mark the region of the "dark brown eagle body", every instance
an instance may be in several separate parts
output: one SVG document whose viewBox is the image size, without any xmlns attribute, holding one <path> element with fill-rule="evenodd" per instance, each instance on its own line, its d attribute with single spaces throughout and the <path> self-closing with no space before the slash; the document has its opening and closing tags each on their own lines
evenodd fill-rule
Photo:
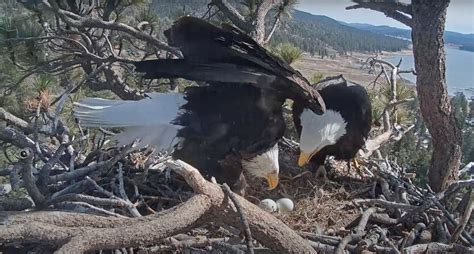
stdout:
<svg viewBox="0 0 474 254">
<path fill-rule="evenodd" d="M 282 112 L 282 108 L 285 98 L 290 98 L 305 101 L 305 105 L 320 114 L 324 111 L 324 104 L 318 93 L 313 90 L 305 78 L 298 72 L 269 53 L 249 37 L 230 26 L 219 28 L 197 18 L 183 17 L 164 33 L 170 45 L 179 48 L 183 54 L 184 59 L 161 59 L 136 62 L 136 71 L 145 73 L 144 78 L 183 78 L 191 80 L 208 82 L 208 86 L 190 87 L 185 90 L 186 105 L 181 106 L 185 113 L 175 119 L 174 124 L 185 126 L 177 134 L 184 142 L 173 152 L 173 157 L 187 162 L 199 169 L 208 177 L 215 176 L 218 182 L 225 182 L 238 188 L 241 184 L 242 160 L 249 160 L 273 147 L 283 135 L 285 128 Z"/>
<path fill-rule="evenodd" d="M 341 76 L 327 78 L 313 85 L 325 101 L 326 110 L 333 110 L 340 113 L 346 124 L 346 132 L 343 136 L 339 138 L 335 144 L 326 146 L 313 156 L 310 162 L 314 170 L 323 165 L 327 156 L 333 156 L 338 160 L 349 160 L 355 157 L 358 150 L 363 147 L 370 131 L 372 120 L 371 111 L 371 105 L 369 97 L 365 88 L 360 85 L 347 81 Z M 302 129 L 300 117 L 305 107 L 305 102 L 299 101 L 295 101 L 293 105 L 293 118 L 296 130 L 300 136 Z"/>
<path fill-rule="evenodd" d="M 183 107 L 185 113 L 176 119 L 175 123 L 184 126 L 178 133 L 178 137 L 183 137 L 183 144 L 173 152 L 173 158 L 183 160 L 197 168 L 207 177 L 215 177 L 218 182 L 226 182 L 230 185 L 235 185 L 233 189 L 239 189 L 242 185 L 242 179 L 238 180 L 242 170 L 241 159 L 250 159 L 256 155 L 264 153 L 281 138 L 285 129 L 285 123 L 282 116 L 281 106 L 283 99 L 274 98 L 277 103 L 270 105 L 260 106 L 263 95 L 262 90 L 252 86 L 244 86 L 237 84 L 221 84 L 201 87 L 188 87 L 185 92 L 187 102 Z"/>
</svg>

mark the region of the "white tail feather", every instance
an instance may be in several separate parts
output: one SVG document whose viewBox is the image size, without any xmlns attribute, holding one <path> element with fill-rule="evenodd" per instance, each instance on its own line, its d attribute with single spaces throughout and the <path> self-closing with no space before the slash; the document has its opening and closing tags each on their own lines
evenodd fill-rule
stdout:
<svg viewBox="0 0 474 254">
<path fill-rule="evenodd" d="M 147 98 L 137 101 L 132 101 L 112 100 L 97 98 L 87 98 L 75 104 L 74 113 L 75 117 L 79 119 L 82 125 L 89 127 L 117 127 L 140 126 L 151 126 L 159 124 L 168 124 L 176 118 L 179 114 L 180 108 L 185 102 L 183 95 L 178 93 L 150 93 Z"/>
<path fill-rule="evenodd" d="M 150 93 L 147 98 L 137 101 L 132 101 L 112 100 L 96 98 L 87 98 L 75 104 L 74 111 L 74 115 L 84 127 L 125 127 L 124 131 L 114 137 L 119 146 L 126 145 L 138 140 L 137 148 L 142 148 L 148 146 L 155 146 L 157 151 L 169 150 L 178 144 L 177 132 L 182 126 L 177 125 L 170 123 L 180 115 L 180 107 L 186 102 L 182 94 L 176 93 Z"/>
</svg>

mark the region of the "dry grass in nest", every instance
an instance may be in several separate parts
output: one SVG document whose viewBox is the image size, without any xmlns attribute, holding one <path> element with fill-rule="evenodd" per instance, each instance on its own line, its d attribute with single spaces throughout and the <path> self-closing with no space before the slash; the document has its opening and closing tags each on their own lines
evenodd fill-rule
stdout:
<svg viewBox="0 0 474 254">
<path fill-rule="evenodd" d="M 263 180 L 247 177 L 248 183 L 246 198 L 256 204 L 261 200 L 268 198 L 275 200 L 285 197 L 293 200 L 295 207 L 293 211 L 288 214 L 273 214 L 294 229 L 307 232 L 314 232 L 321 229 L 327 234 L 336 233 L 358 217 L 360 213 L 358 209 L 351 205 L 352 198 L 351 193 L 368 186 L 361 178 L 355 170 L 347 171 L 347 162 L 334 162 L 329 178 L 325 182 L 309 171 L 302 170 L 299 172 L 294 172 L 294 168 L 288 171 L 283 168 L 280 174 L 280 183 L 278 187 L 271 191 L 267 191 L 267 184 Z M 296 156 L 287 154 L 279 158 L 292 159 Z M 290 165 L 292 164 L 289 162 L 281 164 Z"/>
<path fill-rule="evenodd" d="M 41 112 L 45 112 L 48 111 L 52 101 L 52 97 L 50 92 L 46 89 L 39 92 L 39 94 L 35 97 L 26 100 L 25 103 L 25 109 L 31 112 L 36 112 L 39 106 Z"/>
</svg>

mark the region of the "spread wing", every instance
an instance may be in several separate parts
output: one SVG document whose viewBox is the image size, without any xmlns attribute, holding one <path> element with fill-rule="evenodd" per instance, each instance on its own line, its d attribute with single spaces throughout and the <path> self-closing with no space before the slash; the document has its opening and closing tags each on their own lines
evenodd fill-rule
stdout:
<svg viewBox="0 0 474 254">
<path fill-rule="evenodd" d="M 220 28 L 200 19 L 192 17 L 183 17 L 175 22 L 171 28 L 165 31 L 165 35 L 168 39 L 168 43 L 172 46 L 178 47 L 182 52 L 184 57 L 181 61 L 172 61 L 172 59 L 150 60 L 135 63 L 137 71 L 147 73 L 144 77 L 153 78 L 183 77 L 192 80 L 206 81 L 211 82 L 215 81 L 233 83 L 247 83 L 266 89 L 274 90 L 282 93 L 288 98 L 297 98 L 308 102 L 307 106 L 317 113 L 322 113 L 325 109 L 324 103 L 318 92 L 313 89 L 305 78 L 300 73 L 278 58 L 274 56 L 248 36 L 230 25 L 224 25 Z M 219 80 L 219 76 L 225 76 L 223 80 Z M 171 71 L 172 75 L 164 72 Z"/>
</svg>

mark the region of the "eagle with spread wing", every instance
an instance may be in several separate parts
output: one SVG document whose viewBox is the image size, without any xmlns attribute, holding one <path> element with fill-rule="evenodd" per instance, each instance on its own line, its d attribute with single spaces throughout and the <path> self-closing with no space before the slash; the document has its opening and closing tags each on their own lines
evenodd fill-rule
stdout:
<svg viewBox="0 0 474 254">
<path fill-rule="evenodd" d="M 241 171 L 245 170 L 253 175 L 267 179 L 270 188 L 277 187 L 279 167 L 277 141 L 282 138 L 286 127 L 283 117 L 282 106 L 286 98 L 304 102 L 305 107 L 315 114 L 320 115 L 325 112 L 325 105 L 319 94 L 300 73 L 256 43 L 253 39 L 232 26 L 226 25 L 218 27 L 200 19 L 192 17 L 183 17 L 178 20 L 164 33 L 170 46 L 180 48 L 183 59 L 158 59 L 135 62 L 136 71 L 144 73 L 144 77 L 149 79 L 170 78 L 184 78 L 189 80 L 206 82 L 205 86 L 187 87 L 183 93 L 150 93 L 146 98 L 136 101 L 110 100 L 95 98 L 87 98 L 75 104 L 74 114 L 85 127 L 125 127 L 124 131 L 115 137 L 119 146 L 137 141 L 138 147 L 152 146 L 158 151 L 171 151 L 173 158 L 185 161 L 198 169 L 207 177 L 215 177 L 218 182 L 226 182 L 235 190 L 241 191 L 246 184 Z"/>
</svg>

